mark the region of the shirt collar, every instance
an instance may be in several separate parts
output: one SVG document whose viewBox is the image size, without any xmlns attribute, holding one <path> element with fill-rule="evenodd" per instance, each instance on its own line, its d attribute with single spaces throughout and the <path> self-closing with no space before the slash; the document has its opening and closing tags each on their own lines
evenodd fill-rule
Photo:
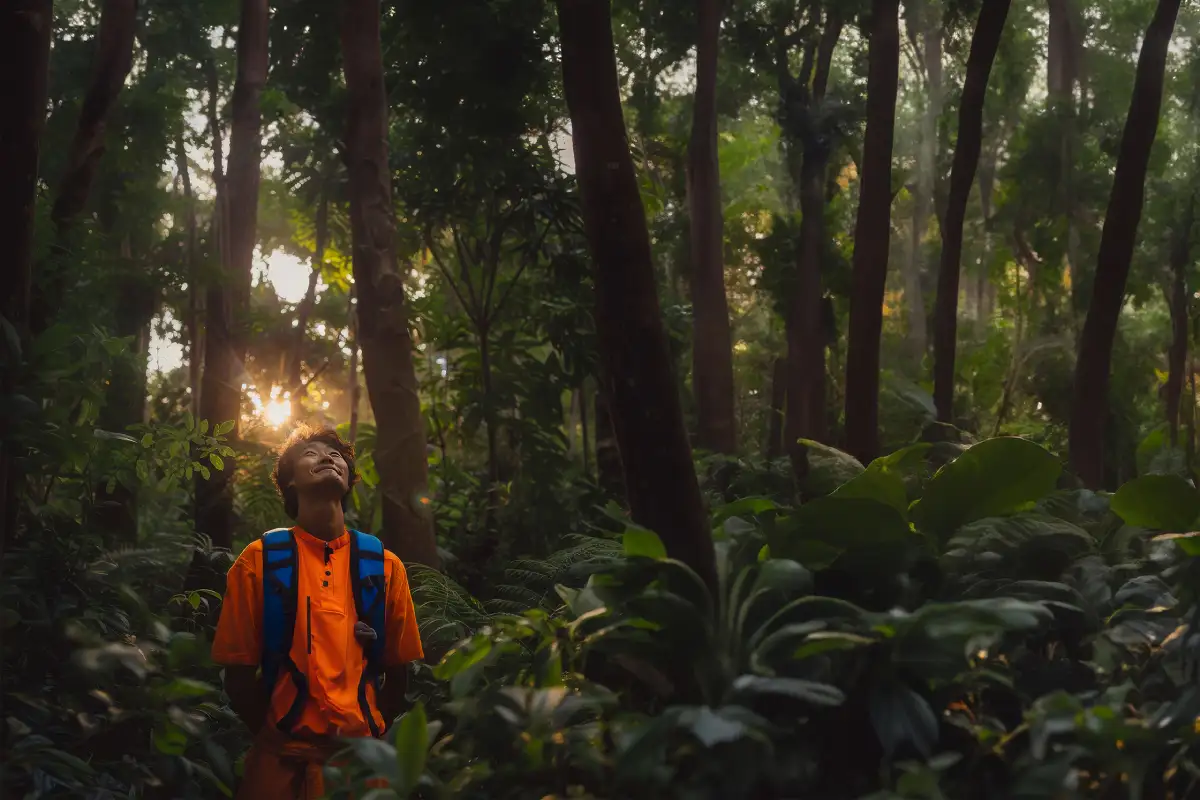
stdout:
<svg viewBox="0 0 1200 800">
<path fill-rule="evenodd" d="M 327 545 L 330 550 L 337 550 L 349 545 L 349 536 L 348 531 L 344 531 L 342 535 L 333 540 L 327 542 L 312 535 L 299 526 L 295 526 L 293 529 L 297 541 L 305 544 L 311 547 L 323 548 Z"/>
</svg>

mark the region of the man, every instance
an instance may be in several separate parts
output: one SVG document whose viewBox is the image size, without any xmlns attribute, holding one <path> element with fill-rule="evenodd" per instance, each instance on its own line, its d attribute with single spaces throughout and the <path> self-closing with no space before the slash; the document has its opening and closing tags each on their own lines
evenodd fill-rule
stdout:
<svg viewBox="0 0 1200 800">
<path fill-rule="evenodd" d="M 399 558 L 371 537 L 346 530 L 343 511 L 356 477 L 353 448 L 332 431 L 300 427 L 280 449 L 273 479 L 295 528 L 271 532 L 248 545 L 228 572 L 227 589 L 213 645 L 212 660 L 225 667 L 225 687 L 233 709 L 255 735 L 237 797 L 261 800 L 320 797 L 324 792 L 321 767 L 341 746 L 338 738 L 379 735 L 401 711 L 407 680 L 407 664 L 423 657 L 407 575 Z M 374 562 L 365 567 L 381 573 L 382 635 L 361 618 L 365 584 L 371 592 L 380 584 L 359 571 L 374 552 Z M 372 619 L 380 620 L 378 605 L 372 602 Z M 382 669 L 382 686 L 374 677 Z"/>
</svg>

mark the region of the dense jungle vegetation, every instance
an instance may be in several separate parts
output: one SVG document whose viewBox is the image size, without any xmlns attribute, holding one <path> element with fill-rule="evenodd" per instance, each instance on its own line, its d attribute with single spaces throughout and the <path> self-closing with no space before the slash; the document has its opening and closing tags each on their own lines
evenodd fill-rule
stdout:
<svg viewBox="0 0 1200 800">
<path fill-rule="evenodd" d="M 231 557 L 262 532 L 288 522 L 269 478 L 275 448 L 298 422 L 336 426 L 360 454 L 349 523 L 377 534 L 408 564 L 428 661 L 415 667 L 411 707 L 385 739 L 353 741 L 339 770 L 364 798 L 1180 798 L 1200 796 L 1200 561 L 1195 339 L 1200 335 L 1200 7 L 1182 0 L 8 0 L 0 5 L 0 240 L 4 244 L 0 396 L 0 796 L 204 798 L 231 796 L 250 737 L 230 710 L 208 650 Z"/>
</svg>

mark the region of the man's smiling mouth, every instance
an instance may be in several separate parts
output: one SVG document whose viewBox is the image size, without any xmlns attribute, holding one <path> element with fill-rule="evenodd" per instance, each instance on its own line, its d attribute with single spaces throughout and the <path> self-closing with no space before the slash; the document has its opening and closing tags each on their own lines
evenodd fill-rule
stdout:
<svg viewBox="0 0 1200 800">
<path fill-rule="evenodd" d="M 340 471 L 335 466 L 326 464 L 328 465 L 320 465 L 313 469 L 313 475 L 327 470 L 340 475 Z"/>
</svg>

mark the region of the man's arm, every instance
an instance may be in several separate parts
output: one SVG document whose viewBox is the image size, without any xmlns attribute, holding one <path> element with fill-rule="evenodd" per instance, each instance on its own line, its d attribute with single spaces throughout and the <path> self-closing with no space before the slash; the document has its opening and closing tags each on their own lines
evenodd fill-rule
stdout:
<svg viewBox="0 0 1200 800">
<path fill-rule="evenodd" d="M 233 710 L 253 734 L 257 734 L 265 722 L 268 709 L 268 702 L 257 674 L 258 666 L 235 665 L 225 667 L 224 686 Z"/>
</svg>

